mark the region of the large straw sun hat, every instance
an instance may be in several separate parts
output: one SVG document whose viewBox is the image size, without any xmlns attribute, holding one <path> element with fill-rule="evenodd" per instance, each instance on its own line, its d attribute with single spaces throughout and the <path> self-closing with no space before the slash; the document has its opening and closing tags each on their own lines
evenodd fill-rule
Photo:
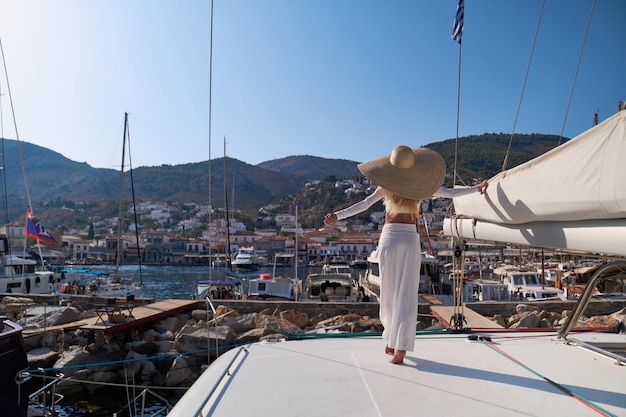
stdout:
<svg viewBox="0 0 626 417">
<path fill-rule="evenodd" d="M 442 186 L 446 171 L 444 159 L 436 152 L 426 148 L 412 148 L 400 145 L 395 147 L 390 154 L 377 159 L 359 164 L 358 169 L 375 184 L 387 189 L 403 197 L 415 200 L 419 200 L 430 197 Z"/>
</svg>

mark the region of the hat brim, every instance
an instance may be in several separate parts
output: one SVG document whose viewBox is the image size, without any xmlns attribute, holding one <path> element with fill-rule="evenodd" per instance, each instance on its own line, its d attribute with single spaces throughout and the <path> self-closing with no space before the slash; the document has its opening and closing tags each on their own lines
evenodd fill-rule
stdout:
<svg viewBox="0 0 626 417">
<path fill-rule="evenodd" d="M 430 197 L 442 186 L 446 171 L 444 159 L 436 152 L 426 148 L 412 148 L 415 160 L 412 168 L 401 168 L 394 166 L 391 162 L 391 154 L 376 159 L 371 161 L 362 163 L 357 166 L 360 171 L 374 183 L 403 197 L 415 200 L 419 200 Z"/>
</svg>

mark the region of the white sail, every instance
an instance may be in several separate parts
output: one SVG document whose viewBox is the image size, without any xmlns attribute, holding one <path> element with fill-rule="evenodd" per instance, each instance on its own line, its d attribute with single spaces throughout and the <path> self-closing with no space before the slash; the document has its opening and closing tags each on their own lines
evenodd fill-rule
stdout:
<svg viewBox="0 0 626 417">
<path fill-rule="evenodd" d="M 620 111 L 615 115 L 564 144 L 536 158 L 514 168 L 500 173 L 489 180 L 489 187 L 484 197 L 476 193 L 453 199 L 456 217 L 444 220 L 444 234 L 465 239 L 491 240 L 539 247 L 581 251 L 626 256 L 626 111 Z"/>
</svg>

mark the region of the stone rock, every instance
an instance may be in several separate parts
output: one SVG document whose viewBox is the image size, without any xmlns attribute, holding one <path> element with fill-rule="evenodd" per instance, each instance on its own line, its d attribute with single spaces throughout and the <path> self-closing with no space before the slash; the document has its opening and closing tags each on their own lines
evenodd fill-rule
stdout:
<svg viewBox="0 0 626 417">
<path fill-rule="evenodd" d="M 315 328 L 319 329 L 322 328 L 330 328 L 338 330 L 345 331 L 354 332 L 357 324 L 361 318 L 359 315 L 351 313 L 351 314 L 333 316 L 333 317 L 321 321 L 316 324 Z"/>
<path fill-rule="evenodd" d="M 75 307 L 67 307 L 63 308 L 51 308 L 40 314 L 22 319 L 18 322 L 26 329 L 32 329 L 55 326 L 64 324 L 80 320 L 80 313 Z"/>
<path fill-rule="evenodd" d="M 538 326 L 538 328 L 549 328 L 551 327 L 549 321 L 548 323 L 547 319 L 543 318 L 542 320 L 541 318 Z"/>
<path fill-rule="evenodd" d="M 190 321 L 192 318 L 191 314 L 185 313 L 180 313 L 176 315 L 176 317 L 178 320 L 179 326 L 180 326 Z"/>
<path fill-rule="evenodd" d="M 269 333 L 271 334 L 267 334 L 262 337 L 261 337 L 260 341 L 264 341 L 275 342 L 279 340 L 284 338 L 284 336 L 282 334 L 278 333 Z"/>
<path fill-rule="evenodd" d="M 149 329 L 143 333 L 143 340 L 147 342 L 154 342 L 160 340 L 160 333 L 153 329 Z M 167 333 L 168 332 L 172 333 L 168 329 Z"/>
<path fill-rule="evenodd" d="M 213 318 L 213 314 L 211 310 L 205 310 L 197 309 L 192 311 L 191 315 L 193 319 L 197 321 L 204 320 L 209 320 Z"/>
<path fill-rule="evenodd" d="M 30 306 L 35 304 L 33 299 L 31 298 L 23 297 L 7 296 L 2 299 L 2 304 L 6 305 L 5 306 L 9 305 Z"/>
<path fill-rule="evenodd" d="M 610 315 L 610 317 L 618 321 L 617 330 L 619 332 L 626 332 L 626 308 L 624 308 Z"/>
<path fill-rule="evenodd" d="M 183 353 L 192 352 L 197 355 L 205 356 L 210 344 L 211 348 L 216 344 L 221 347 L 232 345 L 235 337 L 235 334 L 232 329 L 226 326 L 218 326 L 217 328 L 213 327 L 199 329 L 192 333 L 184 334 L 179 335 L 175 341 L 175 347 L 178 352 Z"/>
<path fill-rule="evenodd" d="M 217 323 L 221 326 L 227 326 L 231 328 L 236 333 L 241 333 L 253 329 L 257 327 L 255 320 L 256 314 L 246 314 L 242 316 L 237 315 L 235 316 L 227 316 L 216 319 Z M 210 323 L 209 326 L 213 325 L 213 323 Z"/>
<path fill-rule="evenodd" d="M 154 329 L 159 333 L 161 333 L 165 332 L 169 330 L 170 331 L 175 332 L 177 328 L 179 325 L 179 321 L 177 317 L 167 317 L 159 321 L 154 325 Z"/>
<path fill-rule="evenodd" d="M 29 351 L 43 346 L 42 344 L 42 340 L 44 335 L 43 333 L 38 333 L 40 334 L 33 334 L 23 338 L 26 350 Z"/>
<path fill-rule="evenodd" d="M 106 371 L 99 371 L 93 372 L 91 376 L 91 380 L 97 382 L 114 383 L 119 381 L 119 377 L 117 373 L 109 370 L 104 370 Z"/>
<path fill-rule="evenodd" d="M 79 380 L 90 380 L 91 378 L 92 372 L 88 369 L 80 369 L 74 373 L 73 378 Z"/>
<path fill-rule="evenodd" d="M 264 315 L 256 315 L 256 328 L 263 328 L 265 334 L 273 333 L 277 333 L 285 335 L 302 332 L 302 329 L 290 322 L 279 317 Z"/>
<path fill-rule="evenodd" d="M 239 314 L 237 311 L 231 308 L 227 307 L 223 305 L 219 305 L 216 309 L 216 316 L 221 316 L 227 314 L 232 317 L 238 316 Z"/>
<path fill-rule="evenodd" d="M 376 332 L 382 332 L 383 328 L 382 324 L 378 318 L 362 317 L 358 322 L 358 330 L 356 331 L 363 332 L 371 331 Z"/>
<path fill-rule="evenodd" d="M 558 313 L 554 312 L 550 312 L 546 315 L 545 319 L 548 323 L 550 327 L 552 327 L 561 319 L 561 315 Z"/>
<path fill-rule="evenodd" d="M 77 366 L 86 364 L 90 362 L 90 353 L 83 348 L 79 347 L 65 351 L 63 356 L 58 359 L 55 363 L 53 367 L 56 368 L 64 368 L 63 373 L 67 376 L 71 376 L 75 374 L 79 369 Z"/>
<path fill-rule="evenodd" d="M 534 312 L 538 311 L 537 307 L 531 305 L 523 304 L 517 304 L 515 308 L 517 313 L 520 314 Z"/>
<path fill-rule="evenodd" d="M 532 312 L 521 317 L 517 322 L 510 326 L 510 328 L 539 328 L 540 318 L 536 312 Z"/>
<path fill-rule="evenodd" d="M 197 378 L 197 374 L 192 371 L 189 366 L 185 357 L 183 356 L 179 356 L 175 358 L 175 359 L 170 369 L 167 373 L 165 381 L 165 385 L 169 387 L 178 386 L 185 384 L 189 384 L 193 382 Z"/>
<path fill-rule="evenodd" d="M 241 344 L 255 342 L 260 340 L 265 334 L 265 329 L 261 328 L 255 328 L 241 334 L 237 335 L 235 342 L 237 344 Z"/>
<path fill-rule="evenodd" d="M 159 374 L 159 373 L 154 364 L 150 361 L 144 361 L 140 376 L 141 379 L 144 384 L 149 382 L 153 382 L 154 384 L 154 377 Z"/>
<path fill-rule="evenodd" d="M 140 340 L 138 341 L 129 342 L 124 345 L 124 350 L 131 352 L 135 352 L 146 355 L 154 354 L 158 351 L 158 347 L 157 342 L 151 341 Z"/>
<path fill-rule="evenodd" d="M 422 330 L 427 328 L 428 326 L 427 324 L 422 321 L 417 321 L 416 326 L 416 330 Z"/>
<path fill-rule="evenodd" d="M 175 339 L 175 335 L 170 331 L 166 331 L 160 335 L 160 340 L 167 341 L 172 341 Z"/>
<path fill-rule="evenodd" d="M 59 352 L 48 347 L 43 347 L 34 349 L 27 352 L 27 355 L 30 369 L 45 368 L 49 368 L 53 366 L 59 358 L 60 355 Z"/>
<path fill-rule="evenodd" d="M 275 311 L 276 310 L 268 307 L 260 311 L 259 314 L 263 315 L 267 315 L 271 316 L 274 315 Z"/>
<path fill-rule="evenodd" d="M 41 346 L 46 347 L 50 347 L 56 349 L 58 349 L 58 345 L 57 343 L 59 331 L 48 331 L 43 334 L 40 340 L 41 344 Z"/>
<path fill-rule="evenodd" d="M 173 340 L 161 340 L 163 341 L 159 341 L 155 342 L 155 346 L 156 345 L 158 349 L 157 353 L 159 354 L 170 353 L 174 351 L 175 351 L 175 341 Z"/>
<path fill-rule="evenodd" d="M 495 314 L 492 319 L 492 321 L 505 328 L 507 327 L 507 323 L 504 317 L 500 314 Z"/>
<path fill-rule="evenodd" d="M 325 315 L 326 314 L 320 313 L 310 318 L 309 323 L 310 326 L 315 326 L 320 322 L 325 320 L 329 318 Z"/>
<path fill-rule="evenodd" d="M 301 328 L 305 328 L 308 324 L 309 320 L 308 314 L 292 309 L 288 310 L 282 311 L 280 313 L 280 318 L 288 321 L 292 323 Z"/>
<path fill-rule="evenodd" d="M 583 320 L 584 325 L 587 327 L 592 328 L 607 327 L 616 328 L 620 322 L 616 319 L 606 315 L 604 316 L 596 316 Z"/>
<path fill-rule="evenodd" d="M 175 339 L 179 338 L 181 335 L 194 333 L 194 332 L 198 330 L 199 329 L 195 326 L 189 325 L 185 325 L 179 330 L 175 336 Z"/>
<path fill-rule="evenodd" d="M 136 352 L 130 351 L 126 356 L 126 361 L 123 365 L 123 369 L 119 373 L 119 378 L 124 380 L 125 379 L 132 376 L 138 375 L 142 369 L 143 363 L 148 362 L 141 360 L 146 358 L 146 356 Z"/>
</svg>

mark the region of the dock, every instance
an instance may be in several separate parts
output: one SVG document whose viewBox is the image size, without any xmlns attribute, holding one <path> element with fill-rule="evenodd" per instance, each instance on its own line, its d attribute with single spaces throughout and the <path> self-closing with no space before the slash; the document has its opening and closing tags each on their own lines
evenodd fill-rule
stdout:
<svg viewBox="0 0 626 417">
<path fill-rule="evenodd" d="M 467 322 L 464 327 L 479 329 L 490 329 L 503 328 L 501 325 L 477 313 L 466 306 L 463 309 L 463 314 L 466 321 Z M 444 326 L 453 327 L 450 322 L 452 317 L 454 314 L 454 306 L 432 305 L 431 304 L 430 309 L 434 317 L 438 319 Z"/>
<path fill-rule="evenodd" d="M 83 329 L 103 332 L 105 334 L 110 334 L 131 329 L 139 326 L 157 321 L 163 318 L 171 316 L 187 311 L 195 309 L 198 304 L 198 300 L 181 300 L 172 299 L 134 307 L 131 311 L 122 311 L 123 316 L 120 321 L 111 322 L 107 315 L 98 316 L 56 326 L 51 326 L 44 329 L 28 330 L 24 330 L 25 336 L 45 331 L 56 330 L 71 330 L 80 328 Z"/>
</svg>

